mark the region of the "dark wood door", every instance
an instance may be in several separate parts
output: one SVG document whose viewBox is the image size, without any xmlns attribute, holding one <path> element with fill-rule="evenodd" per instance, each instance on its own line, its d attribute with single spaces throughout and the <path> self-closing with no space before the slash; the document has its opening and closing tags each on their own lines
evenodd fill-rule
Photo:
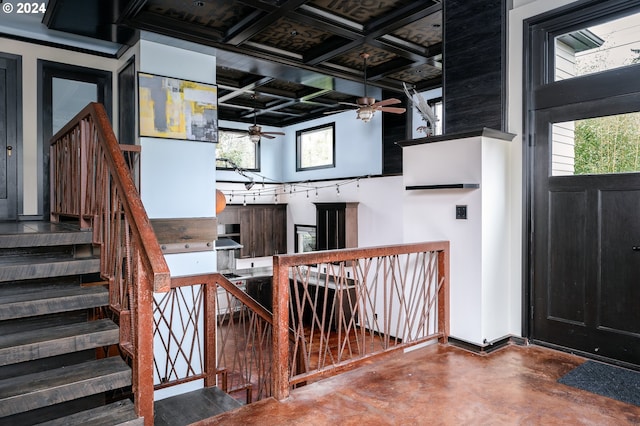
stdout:
<svg viewBox="0 0 640 426">
<path fill-rule="evenodd" d="M 552 123 L 577 119 L 582 114 L 593 114 L 594 107 L 610 113 L 619 113 L 633 104 L 616 105 L 616 100 L 591 105 L 587 104 L 537 111 L 535 124 L 533 216 L 532 229 L 533 236 L 532 257 L 533 264 L 532 337 L 536 340 L 606 358 L 640 365 L 640 310 L 637 305 L 640 298 L 640 173 L 570 176 L 552 176 L 551 168 Z"/>
<path fill-rule="evenodd" d="M 17 165 L 19 142 L 17 136 L 18 124 L 18 90 L 19 90 L 17 77 L 18 59 L 11 57 L 0 55 L 0 220 L 17 220 L 18 207 L 17 190 Z"/>
<path fill-rule="evenodd" d="M 345 203 L 316 203 L 317 248 L 317 250 L 332 250 L 345 248 Z"/>
</svg>

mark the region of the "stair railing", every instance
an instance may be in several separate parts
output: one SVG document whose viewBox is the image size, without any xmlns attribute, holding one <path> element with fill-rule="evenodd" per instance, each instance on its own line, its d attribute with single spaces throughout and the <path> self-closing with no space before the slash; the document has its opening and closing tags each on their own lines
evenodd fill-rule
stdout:
<svg viewBox="0 0 640 426">
<path fill-rule="evenodd" d="M 90 103 L 50 139 L 50 191 L 51 221 L 55 222 L 70 218 L 78 219 L 81 229 L 93 229 L 94 244 L 100 248 L 101 277 L 109 282 L 110 307 L 118 317 L 120 329 L 120 347 L 124 356 L 131 358 L 134 400 L 137 414 L 145 419 L 145 424 L 152 425 L 154 389 L 153 382 L 153 292 L 169 292 L 171 282 L 169 270 L 132 177 L 103 106 L 97 103 Z"/>
<path fill-rule="evenodd" d="M 154 360 L 154 389 L 159 390 L 197 380 L 203 380 L 206 387 L 218 385 L 222 390 L 247 403 L 271 396 L 272 314 L 244 291 L 236 286 L 219 273 L 173 277 L 171 281 L 171 291 L 154 299 L 154 336 L 157 344 Z"/>
<path fill-rule="evenodd" d="M 273 396 L 280 400 L 288 397 L 291 388 L 333 375 L 367 362 L 373 358 L 419 345 L 447 341 L 449 333 L 449 241 L 441 241 L 377 247 L 324 251 L 274 256 L 273 261 Z M 294 330 L 293 340 L 290 330 Z"/>
</svg>

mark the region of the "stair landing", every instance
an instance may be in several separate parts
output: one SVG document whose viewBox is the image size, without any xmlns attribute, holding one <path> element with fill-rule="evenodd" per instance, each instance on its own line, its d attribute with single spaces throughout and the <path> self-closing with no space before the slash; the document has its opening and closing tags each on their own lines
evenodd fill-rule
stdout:
<svg viewBox="0 0 640 426">
<path fill-rule="evenodd" d="M 154 405 L 154 426 L 185 426 L 206 419 L 242 406 L 243 405 L 218 388 L 214 387 L 204 388 L 156 401 Z"/>
</svg>

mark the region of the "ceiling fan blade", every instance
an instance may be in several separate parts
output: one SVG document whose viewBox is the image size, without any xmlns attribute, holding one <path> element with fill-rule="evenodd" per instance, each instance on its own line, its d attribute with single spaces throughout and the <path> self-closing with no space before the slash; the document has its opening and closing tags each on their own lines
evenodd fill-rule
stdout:
<svg viewBox="0 0 640 426">
<path fill-rule="evenodd" d="M 339 113 L 349 111 L 353 111 L 358 109 L 339 109 L 341 110 L 330 111 L 326 111 L 322 113 L 326 115 L 327 115 Z"/>
<path fill-rule="evenodd" d="M 264 133 L 261 133 L 260 136 L 268 139 L 274 139 L 275 137 L 276 136 L 272 136 Z"/>
<path fill-rule="evenodd" d="M 393 107 L 381 107 L 376 109 L 383 112 L 388 112 L 392 113 L 401 114 L 407 111 L 406 110 L 405 108 Z"/>
<path fill-rule="evenodd" d="M 401 101 L 395 98 L 391 98 L 389 99 L 383 100 L 376 102 L 371 105 L 373 107 L 377 107 L 395 104 L 400 103 Z"/>
<path fill-rule="evenodd" d="M 285 135 L 285 133 L 281 132 L 261 132 L 261 135 Z"/>
</svg>

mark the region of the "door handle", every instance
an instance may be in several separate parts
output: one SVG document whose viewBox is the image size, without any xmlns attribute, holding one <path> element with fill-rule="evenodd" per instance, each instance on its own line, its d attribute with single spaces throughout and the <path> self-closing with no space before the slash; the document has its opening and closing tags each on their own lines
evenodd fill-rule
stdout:
<svg viewBox="0 0 640 426">
<path fill-rule="evenodd" d="M 633 246 L 632 249 L 634 251 L 640 251 L 640 246 Z"/>
<path fill-rule="evenodd" d="M 9 157 L 12 156 L 12 152 L 13 148 L 12 146 L 7 146 L 6 151 L 7 149 L 7 154 Z"/>
</svg>

